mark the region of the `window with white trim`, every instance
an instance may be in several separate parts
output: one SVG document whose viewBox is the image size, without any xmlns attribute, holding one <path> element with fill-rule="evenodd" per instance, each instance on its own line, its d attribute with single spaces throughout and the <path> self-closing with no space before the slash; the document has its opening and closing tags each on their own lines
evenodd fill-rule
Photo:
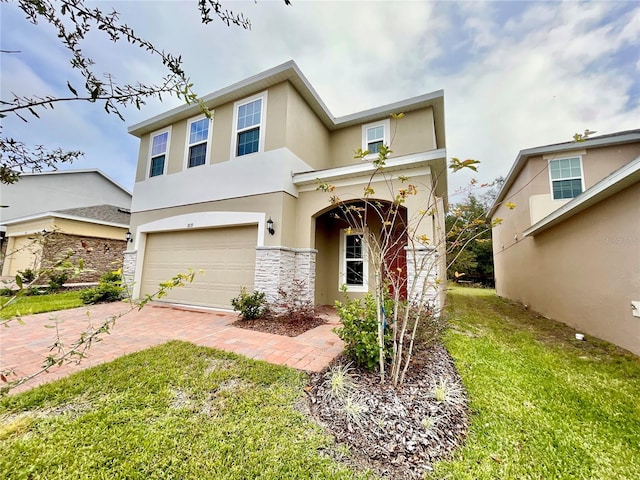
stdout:
<svg viewBox="0 0 640 480">
<path fill-rule="evenodd" d="M 342 231 L 341 242 L 341 257 L 340 280 L 340 286 L 346 285 L 348 291 L 367 291 L 368 261 L 367 262 L 366 242 L 364 233 L 347 229 Z"/>
<path fill-rule="evenodd" d="M 390 119 L 384 119 L 386 120 L 365 125 L 362 128 L 362 150 L 364 151 L 368 150 L 369 154 L 366 158 L 373 158 L 377 156 L 381 146 L 384 145 L 389 145 L 390 141 L 389 135 L 390 127 Z"/>
<path fill-rule="evenodd" d="M 166 131 L 156 133 L 151 135 L 150 159 L 149 162 L 149 178 L 162 175 L 166 172 L 167 154 L 169 146 L 170 134 L 170 130 L 164 130 Z"/>
<path fill-rule="evenodd" d="M 549 160 L 549 168 L 552 196 L 554 200 L 574 198 L 584 190 L 584 186 L 582 170 L 581 157 L 575 157 Z"/>
<path fill-rule="evenodd" d="M 210 126 L 211 122 L 207 117 L 202 116 L 188 121 L 187 136 L 187 167 L 189 168 L 205 164 L 207 156 L 207 146 L 209 139 Z"/>
<path fill-rule="evenodd" d="M 266 106 L 266 91 L 264 93 L 253 97 L 250 99 L 235 103 L 234 108 L 234 138 L 232 144 L 234 149 L 233 156 L 237 157 L 262 151 L 264 146 L 264 121 Z"/>
</svg>

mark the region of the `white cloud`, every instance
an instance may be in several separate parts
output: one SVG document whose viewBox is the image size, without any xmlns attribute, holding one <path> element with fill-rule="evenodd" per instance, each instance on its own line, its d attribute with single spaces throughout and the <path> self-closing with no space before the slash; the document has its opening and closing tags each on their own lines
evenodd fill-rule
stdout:
<svg viewBox="0 0 640 480">
<path fill-rule="evenodd" d="M 576 3 L 422 2 L 296 2 L 289 8 L 282 2 L 226 2 L 227 8 L 247 14 L 254 26 L 250 32 L 215 21 L 203 27 L 194 3 L 152 2 L 115 2 L 123 21 L 160 48 L 181 55 L 198 92 L 204 95 L 293 58 L 336 117 L 444 88 L 449 155 L 483 160 L 478 177 L 484 181 L 506 174 L 520 149 L 567 140 L 586 127 L 604 133 L 640 126 L 639 98 L 630 99 L 630 91 L 640 88 L 637 73 L 640 68 L 640 54 L 626 58 L 619 52 L 640 51 L 640 6 L 609 2 Z M 101 168 L 131 188 L 137 156 L 137 139 L 127 135 L 125 127 L 180 104 L 175 98 L 151 102 L 140 111 L 126 110 L 127 124 L 104 115 L 101 106 L 57 106 L 56 116 L 41 123 L 31 122 L 27 127 L 4 121 L 27 139 L 33 135 L 87 150 L 86 164 Z M 5 14 L 10 5 L 3 5 L 2 30 L 4 48 L 6 38 L 23 40 L 35 66 L 2 61 L 2 95 L 5 99 L 5 85 L 18 85 L 30 92 L 52 87 L 65 90 L 69 62 L 56 39 Z M 158 81 L 165 73 L 158 61 L 137 47 L 116 46 L 92 34 L 86 48 L 101 70 L 114 72 L 120 80 Z M 456 175 L 449 180 L 454 190 L 470 176 Z M 112 3 L 100 2 L 95 5 L 107 9 Z"/>
</svg>

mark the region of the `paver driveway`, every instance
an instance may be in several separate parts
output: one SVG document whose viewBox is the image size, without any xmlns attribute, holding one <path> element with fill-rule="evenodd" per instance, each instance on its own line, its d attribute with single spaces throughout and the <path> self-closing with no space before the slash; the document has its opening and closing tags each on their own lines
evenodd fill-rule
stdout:
<svg viewBox="0 0 640 480">
<path fill-rule="evenodd" d="M 17 388 L 13 392 L 22 391 L 91 366 L 110 361 L 122 355 L 140 350 L 172 340 L 180 340 L 241 354 L 251 358 L 288 366 L 307 371 L 320 371 L 342 352 L 343 343 L 331 330 L 339 323 L 335 317 L 329 317 L 327 323 L 293 338 L 263 333 L 234 327 L 229 325 L 238 318 L 237 314 L 223 311 L 189 309 L 158 304 L 149 304 L 141 311 L 135 310 L 118 319 L 110 335 L 104 335 L 102 341 L 93 345 L 88 352 L 88 357 L 79 365 L 72 364 L 54 367 L 50 371 Z M 64 342 L 72 342 L 87 328 L 89 318 L 96 326 L 102 319 L 128 310 L 128 304 L 119 302 L 24 317 L 25 326 L 12 321 L 10 328 L 0 328 L 0 369 L 13 368 L 19 376 L 31 373 L 41 365 L 53 341 L 54 331 L 44 326 L 53 324 L 52 315 L 58 318 L 60 335 Z"/>
</svg>

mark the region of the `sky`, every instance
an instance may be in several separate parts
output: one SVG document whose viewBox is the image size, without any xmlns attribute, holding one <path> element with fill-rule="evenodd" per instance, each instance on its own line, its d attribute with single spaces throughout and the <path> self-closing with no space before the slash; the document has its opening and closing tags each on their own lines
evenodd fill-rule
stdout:
<svg viewBox="0 0 640 480">
<path fill-rule="evenodd" d="M 281 1 L 222 1 L 224 7 L 247 16 L 253 25 L 250 31 L 216 21 L 202 26 L 196 1 L 114 1 L 86 2 L 93 8 L 119 11 L 121 21 L 159 48 L 180 56 L 197 93 L 204 95 L 293 59 L 335 117 L 343 116 L 438 90 L 444 90 L 447 156 L 481 160 L 478 173 L 456 173 L 449 176 L 449 202 L 463 201 L 465 187 L 473 177 L 481 183 L 506 175 L 520 150 L 570 140 L 574 134 L 589 129 L 601 134 L 640 128 L 640 1 L 555 2 L 493 1 L 486 2 L 294 1 L 288 7 Z M 177 98 L 164 97 L 162 102 L 154 100 L 141 107 L 123 110 L 125 121 L 105 113 L 102 105 L 76 102 L 59 103 L 54 110 L 38 111 L 41 118 L 28 117 L 28 123 L 12 116 L 2 119 L 3 135 L 17 138 L 28 144 L 84 151 L 84 158 L 60 169 L 98 168 L 129 190 L 133 189 L 139 139 L 127 134 L 127 127 L 181 104 Z M 12 95 L 68 96 L 67 81 L 81 86 L 80 76 L 71 69 L 69 55 L 46 23 L 31 25 L 14 2 L 0 3 L 1 49 L 20 52 L 0 55 L 0 95 L 4 101 Z M 91 32 L 82 50 L 95 61 L 97 72 L 111 72 L 121 83 L 156 83 L 167 73 L 157 57 L 121 42 L 114 44 L 98 32 Z"/>
</svg>

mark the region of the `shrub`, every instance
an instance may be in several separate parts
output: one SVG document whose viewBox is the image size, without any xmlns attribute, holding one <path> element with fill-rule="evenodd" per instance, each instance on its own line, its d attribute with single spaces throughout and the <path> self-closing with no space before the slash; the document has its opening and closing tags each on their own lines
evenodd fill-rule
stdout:
<svg viewBox="0 0 640 480">
<path fill-rule="evenodd" d="M 97 287 L 86 289 L 80 292 L 80 298 L 84 304 L 93 304 L 103 302 L 113 302 L 121 299 L 124 291 L 122 284 L 120 270 L 103 274 Z"/>
<path fill-rule="evenodd" d="M 58 272 L 52 272 L 48 274 L 49 280 L 49 290 L 53 292 L 60 290 L 69 278 L 69 273 L 64 271 Z"/>
<path fill-rule="evenodd" d="M 2 287 L 4 288 L 0 288 L 0 296 L 12 296 L 13 294 L 13 290 L 10 288 Z"/>
<path fill-rule="evenodd" d="M 345 354 L 359 366 L 372 370 L 378 365 L 379 360 L 378 337 L 378 326 L 375 301 L 372 294 L 367 293 L 364 298 L 364 303 L 358 299 L 349 299 L 345 294 L 345 303 L 336 301 L 336 310 L 344 326 L 334 329 L 335 333 L 345 342 Z M 385 359 L 390 358 L 391 338 L 390 329 L 386 328 L 385 333 Z"/>
<path fill-rule="evenodd" d="M 239 296 L 232 299 L 231 301 L 234 311 L 238 311 L 242 319 L 249 320 L 258 318 L 266 312 L 266 307 L 265 292 L 254 291 L 252 294 L 248 294 L 245 287 L 242 288 Z"/>
<path fill-rule="evenodd" d="M 23 271 L 18 271 L 18 274 L 21 278 L 23 283 L 29 283 L 33 282 L 36 278 L 37 274 L 35 270 L 31 269 L 26 269 Z"/>
</svg>

